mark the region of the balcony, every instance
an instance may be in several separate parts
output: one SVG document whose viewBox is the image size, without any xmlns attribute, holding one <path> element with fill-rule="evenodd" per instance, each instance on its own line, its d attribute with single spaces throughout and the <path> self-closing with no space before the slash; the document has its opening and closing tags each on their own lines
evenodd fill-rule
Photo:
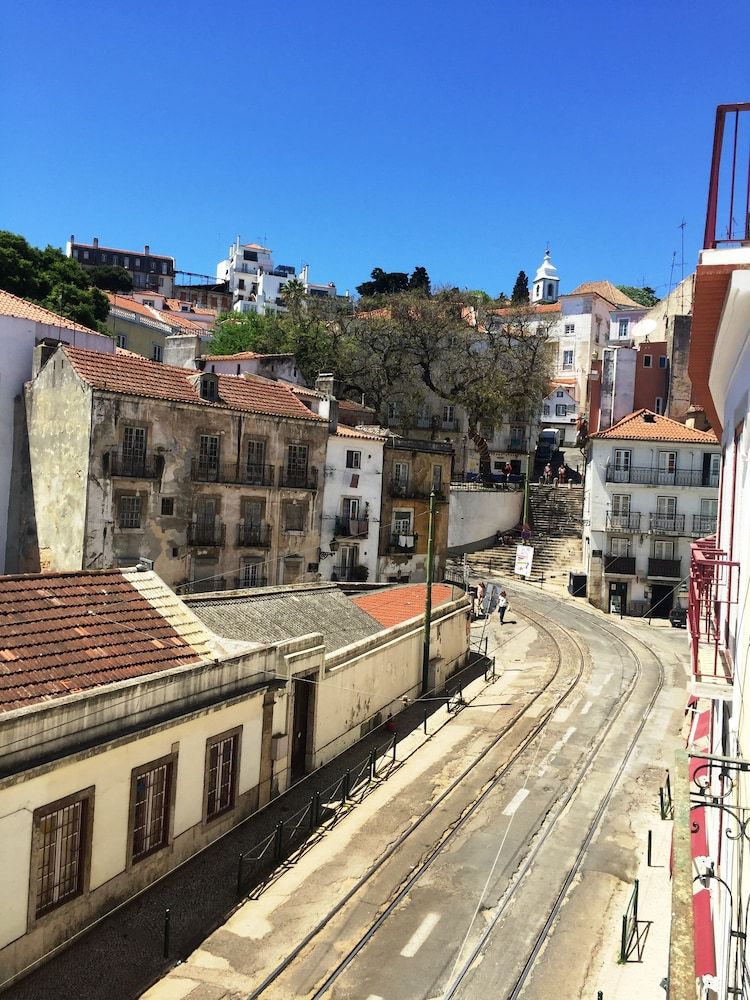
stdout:
<svg viewBox="0 0 750 1000">
<path fill-rule="evenodd" d="M 368 535 L 369 529 L 369 518 L 359 518 L 355 519 L 336 516 L 335 523 L 334 536 L 349 537 L 363 537 Z"/>
<path fill-rule="evenodd" d="M 270 548 L 271 544 L 271 532 L 270 525 L 266 523 L 242 523 L 238 524 L 237 547 L 247 547 Z"/>
<path fill-rule="evenodd" d="M 390 554 L 398 553 L 405 554 L 413 554 L 415 550 L 418 538 L 418 534 L 403 534 L 396 532 L 391 534 L 386 545 L 386 552 Z"/>
<path fill-rule="evenodd" d="M 739 562 L 730 560 L 727 553 L 716 547 L 715 537 L 705 537 L 692 544 L 688 598 L 688 628 L 690 639 L 692 674 L 696 681 L 712 680 L 724 684 L 733 682 L 732 663 L 730 656 L 719 656 L 721 640 L 730 606 L 738 604 L 739 578 Z M 701 656 L 701 646 L 709 646 L 710 655 Z"/>
<path fill-rule="evenodd" d="M 310 469 L 294 470 L 282 467 L 279 472 L 279 485 L 283 488 L 307 490 L 316 490 L 318 477 L 317 474 L 317 469 Z"/>
<path fill-rule="evenodd" d="M 148 452 L 124 452 L 119 449 L 113 449 L 103 455 L 103 470 L 105 476 L 141 479 L 157 479 L 163 470 L 164 460 L 162 455 Z"/>
<path fill-rule="evenodd" d="M 632 512 L 625 514 L 616 514 L 608 512 L 606 516 L 606 530 L 610 531 L 629 532 L 640 532 L 640 526 L 641 514 L 636 512 Z"/>
<path fill-rule="evenodd" d="M 258 486 L 272 486 L 274 481 L 274 470 L 272 466 L 242 464 L 238 467 L 236 463 L 229 463 L 209 462 L 194 458 L 191 464 L 191 477 L 194 482 L 207 482 L 227 484 Z"/>
<path fill-rule="evenodd" d="M 247 575 L 242 575 L 235 578 L 235 589 L 247 589 L 252 588 L 265 587 L 268 585 L 267 578 L 252 574 Z"/>
<path fill-rule="evenodd" d="M 635 557 L 615 555 L 606 555 L 604 569 L 606 574 L 614 574 L 634 576 L 636 571 L 635 566 Z"/>
<path fill-rule="evenodd" d="M 657 513 L 653 513 L 649 515 L 649 531 L 665 534 L 683 534 L 685 530 L 685 514 L 666 515 Z"/>
<path fill-rule="evenodd" d="M 195 546 L 204 546 L 219 547 L 224 545 L 225 541 L 225 525 L 217 520 L 207 522 L 192 522 L 188 524 L 188 545 Z"/>
<path fill-rule="evenodd" d="M 353 565 L 337 565 L 333 567 L 332 578 L 343 582 L 365 582 L 369 574 L 369 570 L 367 566 L 363 564 L 357 564 Z"/>
<path fill-rule="evenodd" d="M 716 531 L 717 519 L 716 515 L 693 515 L 692 522 L 692 533 L 700 537 L 704 537 L 709 535 L 713 535 Z"/>
<path fill-rule="evenodd" d="M 649 558 L 648 563 L 648 576 L 651 577 L 680 580 L 681 576 L 681 561 L 677 559 Z"/>
<path fill-rule="evenodd" d="M 607 466 L 606 473 L 606 481 L 613 483 L 654 486 L 689 487 L 705 487 L 718 488 L 719 482 L 719 473 L 705 473 L 701 470 L 667 470 L 656 468 L 641 468 L 637 467 L 623 468 Z"/>
<path fill-rule="evenodd" d="M 388 487 L 388 492 L 391 497 L 399 498 L 423 500 L 428 502 L 432 486 L 416 485 L 398 480 L 390 480 Z M 444 487 L 435 487 L 436 498 L 438 502 L 445 502 L 448 498 Z"/>
<path fill-rule="evenodd" d="M 505 439 L 504 446 L 504 450 L 510 453 L 521 453 L 526 454 L 528 451 L 528 443 L 526 439 L 516 438 Z"/>
</svg>

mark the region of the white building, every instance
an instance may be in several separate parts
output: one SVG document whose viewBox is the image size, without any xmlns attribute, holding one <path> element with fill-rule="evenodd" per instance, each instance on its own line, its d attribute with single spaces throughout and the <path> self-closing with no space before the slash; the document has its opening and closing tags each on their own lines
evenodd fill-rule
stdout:
<svg viewBox="0 0 750 1000">
<path fill-rule="evenodd" d="M 377 581 L 381 501 L 383 482 L 383 436 L 339 424 L 335 432 L 329 435 L 327 448 L 323 490 L 320 575 L 324 580 L 357 581 Z"/>
<path fill-rule="evenodd" d="M 611 427 L 590 437 L 587 452 L 584 498 L 584 561 L 588 576 L 589 598 L 594 604 L 610 612 L 667 617 L 673 606 L 686 603 L 691 540 L 712 533 L 715 528 L 721 455 L 715 435 L 689 427 L 647 410 L 638 410 Z"/>
<path fill-rule="evenodd" d="M 553 383 L 553 389 L 543 402 L 540 423 L 540 430 L 552 429 L 560 431 L 560 448 L 574 447 L 577 435 L 578 405 L 569 385 L 565 383 Z"/>
<path fill-rule="evenodd" d="M 17 568 L 19 520 L 21 512 L 14 508 L 13 499 L 21 490 L 11 488 L 14 476 L 22 474 L 20 454 L 22 450 L 24 420 L 21 411 L 17 411 L 16 401 L 23 399 L 23 386 L 32 376 L 34 348 L 45 339 L 56 345 L 59 341 L 105 353 L 115 353 L 114 339 L 82 326 L 52 312 L 0 289 L 0 340 L 3 346 L 3 368 L 0 383 L 0 571 Z"/>
<path fill-rule="evenodd" d="M 228 257 L 218 263 L 216 273 L 217 283 L 226 283 L 232 297 L 233 309 L 238 312 L 277 313 L 286 311 L 281 290 L 288 281 L 297 280 L 303 287 L 306 295 L 316 297 L 335 298 L 337 293 L 334 283 L 323 285 L 309 281 L 309 265 L 304 265 L 298 276 L 294 266 L 274 264 L 271 250 L 258 244 L 241 244 L 239 239 L 229 249 Z"/>
</svg>

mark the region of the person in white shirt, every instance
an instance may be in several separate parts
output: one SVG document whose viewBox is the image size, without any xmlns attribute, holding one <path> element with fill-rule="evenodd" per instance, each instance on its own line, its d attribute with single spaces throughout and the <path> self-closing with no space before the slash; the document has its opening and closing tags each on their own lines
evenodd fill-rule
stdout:
<svg viewBox="0 0 750 1000">
<path fill-rule="evenodd" d="M 498 614 L 501 625 L 504 624 L 504 617 L 509 605 L 509 601 L 505 590 L 501 590 L 498 601 Z"/>
</svg>

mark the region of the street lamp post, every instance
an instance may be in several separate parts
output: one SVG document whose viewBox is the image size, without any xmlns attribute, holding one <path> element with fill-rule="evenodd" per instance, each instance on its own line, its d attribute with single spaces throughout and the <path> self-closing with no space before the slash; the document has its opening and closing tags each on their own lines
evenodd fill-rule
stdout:
<svg viewBox="0 0 750 1000">
<path fill-rule="evenodd" d="M 430 493 L 429 506 L 429 514 L 426 586 L 424 624 L 421 695 L 425 695 L 429 689 L 429 668 L 432 596 L 431 591 L 433 575 L 436 496 L 434 487 Z"/>
</svg>

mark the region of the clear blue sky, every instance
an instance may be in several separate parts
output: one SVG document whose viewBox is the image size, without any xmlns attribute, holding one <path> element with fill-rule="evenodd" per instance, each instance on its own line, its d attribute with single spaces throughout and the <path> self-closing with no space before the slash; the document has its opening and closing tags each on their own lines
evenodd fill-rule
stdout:
<svg viewBox="0 0 750 1000">
<path fill-rule="evenodd" d="M 587 279 L 654 285 L 663 295 L 684 216 L 686 272 L 692 268 L 701 241 L 715 105 L 748 99 L 750 5 L 697 2 L 538 2 L 394 0 L 260 4 L 187 0 L 126 4 L 43 0 L 6 5 L 0 48 L 3 136 L 0 157 L 0 227 L 21 233 L 34 244 L 63 246 L 70 233 L 107 244 L 171 254 L 181 269 L 212 273 L 233 239 L 268 241 L 278 263 L 311 263 L 312 279 L 354 289 L 376 265 L 392 271 L 426 265 L 434 283 L 509 292 L 520 267 L 533 273 L 549 240 L 565 291 Z"/>
</svg>

